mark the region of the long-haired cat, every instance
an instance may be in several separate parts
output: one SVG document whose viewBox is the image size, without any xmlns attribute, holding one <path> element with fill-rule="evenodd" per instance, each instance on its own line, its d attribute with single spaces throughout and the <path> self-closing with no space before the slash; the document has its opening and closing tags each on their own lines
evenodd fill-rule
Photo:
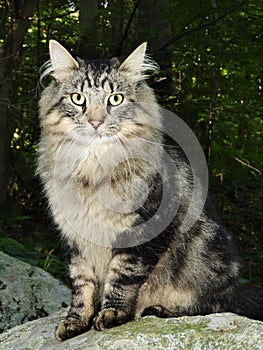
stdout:
<svg viewBox="0 0 263 350">
<path fill-rule="evenodd" d="M 234 304 L 239 268 L 239 263 L 230 235 L 203 212 L 185 232 L 180 228 L 188 210 L 193 184 L 190 168 L 174 148 L 165 148 L 162 133 L 162 115 L 152 90 L 145 82 L 147 72 L 155 69 L 156 65 L 145 56 L 146 44 L 142 44 L 122 63 L 117 59 L 90 62 L 74 57 L 56 41 L 50 40 L 50 61 L 43 76 L 52 75 L 52 81 L 43 93 L 40 102 L 41 137 L 39 147 L 38 173 L 41 178 L 54 220 L 70 248 L 71 260 L 69 268 L 72 287 L 72 304 L 68 315 L 56 329 L 57 340 L 64 340 L 89 330 L 92 326 L 97 330 L 102 330 L 122 324 L 139 316 L 154 315 L 161 317 L 202 314 L 227 311 L 236 311 L 254 317 L 253 312 L 244 312 Z M 176 166 L 172 168 L 165 159 L 168 151 Z M 169 200 L 159 213 L 163 196 L 168 196 Z M 200 205 L 197 197 L 195 207 Z M 196 215 L 194 207 L 192 217 Z"/>
</svg>

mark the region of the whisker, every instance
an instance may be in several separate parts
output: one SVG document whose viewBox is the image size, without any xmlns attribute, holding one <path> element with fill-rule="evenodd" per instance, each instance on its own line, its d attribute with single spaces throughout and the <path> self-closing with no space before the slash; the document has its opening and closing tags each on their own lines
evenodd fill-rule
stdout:
<svg viewBox="0 0 263 350">
<path fill-rule="evenodd" d="M 130 179 L 129 179 L 127 170 L 125 167 L 126 175 L 126 182 L 128 186 L 131 181 L 132 173 L 130 164 L 129 159 L 129 157 L 128 157 L 124 147 L 123 146 L 122 140 L 116 135 L 113 135 L 113 137 L 117 142 L 120 152 L 124 155 L 125 159 L 126 164 L 127 163 L 129 169 L 130 175 Z"/>
<path fill-rule="evenodd" d="M 137 151 L 136 156 L 129 145 L 130 143 L 129 141 L 123 134 L 119 133 L 118 136 L 120 144 L 121 142 L 122 147 L 126 149 L 130 156 L 131 157 L 127 157 L 127 162 L 129 166 L 130 172 L 130 183 L 132 183 L 132 180 L 135 175 L 136 171 L 136 165 L 135 158 L 138 157 L 138 152 L 139 154 L 141 153 L 139 149 L 137 147 Z M 132 159 L 134 173 L 132 173 L 130 159 Z M 146 209 L 141 206 L 144 210 Z M 134 193 L 133 196 L 135 195 Z M 134 149 L 134 146 L 133 147 Z"/>
<path fill-rule="evenodd" d="M 168 148 L 177 148 L 179 147 L 175 145 L 171 145 L 159 142 L 155 142 L 151 140 L 147 139 L 144 138 L 137 135 L 136 133 L 132 132 L 131 131 L 127 126 L 128 125 L 138 126 L 138 124 L 134 122 L 129 121 L 125 122 L 127 121 L 120 123 L 122 130 L 123 130 L 132 136 L 137 138 L 148 143 L 162 146 Z M 150 126 L 146 124 L 145 124 L 148 128 Z M 142 126 L 144 125 L 142 124 L 141 124 Z"/>
<path fill-rule="evenodd" d="M 128 144 L 129 144 L 128 139 L 121 133 L 119 133 L 119 138 L 121 139 L 123 147 L 126 147 L 128 152 L 129 152 L 130 156 L 130 157 L 132 160 L 133 163 L 134 175 L 136 171 L 135 172 L 136 167 L 135 165 L 134 154 Z M 132 173 L 131 174 L 132 176 Z"/>
<path fill-rule="evenodd" d="M 80 141 L 76 135 L 72 134 L 79 128 L 74 125 L 63 135 L 61 135 L 61 136 L 57 143 L 58 147 L 57 156 L 56 160 L 61 160 L 69 158 L 72 162 L 71 165 L 75 168 L 82 160 L 87 158 L 89 151 L 89 147 L 82 147 L 82 152 L 78 153 L 76 153 L 76 147 L 77 145 Z M 88 141 L 87 139 L 87 145 L 89 146 L 92 142 L 96 136 L 97 135 L 93 135 Z M 72 152 L 73 157 L 69 157 Z"/>
<path fill-rule="evenodd" d="M 121 137 L 123 138 L 125 142 L 124 143 L 127 148 L 128 149 L 130 154 L 133 159 L 139 156 L 139 158 L 141 154 L 141 150 L 133 143 L 131 146 L 131 141 L 122 133 L 120 132 Z M 132 150 L 132 149 L 136 150 L 136 155 Z"/>
<path fill-rule="evenodd" d="M 134 156 L 133 152 L 132 154 L 128 145 L 129 144 L 129 140 L 126 137 L 126 136 L 121 133 L 120 132 L 119 136 L 121 135 L 127 143 L 125 142 L 123 144 L 128 148 L 133 160 L 134 168 L 134 172 L 135 170 L 135 164 Z M 149 211 L 142 205 L 140 205 L 140 207 L 144 212 L 144 213 L 148 215 L 149 213 Z M 141 152 L 140 149 L 134 145 L 133 145 L 137 150 L 137 151 L 140 156 Z"/>
</svg>

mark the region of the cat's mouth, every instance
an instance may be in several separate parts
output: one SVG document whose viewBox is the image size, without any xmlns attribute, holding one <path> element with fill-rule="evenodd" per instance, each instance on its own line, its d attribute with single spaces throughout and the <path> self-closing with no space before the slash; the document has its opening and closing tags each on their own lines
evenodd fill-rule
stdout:
<svg viewBox="0 0 263 350">
<path fill-rule="evenodd" d="M 101 124 L 100 126 L 93 130 L 93 132 L 94 138 L 107 139 L 111 139 L 117 137 L 118 133 L 120 132 L 120 128 L 117 125 L 109 124 L 108 125 L 104 123 L 105 124 Z"/>
<path fill-rule="evenodd" d="M 116 144 L 114 143 L 124 144 L 130 140 L 136 138 L 137 134 L 135 129 L 134 131 L 133 128 L 128 129 L 127 127 L 122 127 L 122 125 L 118 125 L 110 123 L 105 122 L 95 128 L 91 127 L 91 125 L 84 124 L 76 126 L 78 127 L 74 129 L 74 140 L 77 136 L 82 143 L 95 145 L 110 144 Z"/>
<path fill-rule="evenodd" d="M 98 144 L 96 145 L 104 144 L 108 143 L 107 144 L 111 143 L 112 144 L 117 142 L 119 138 L 118 133 L 120 132 L 115 128 L 99 127 L 99 128 L 92 130 L 86 128 L 81 130 L 81 134 L 80 132 L 79 135 L 84 142 L 85 143 L 91 144 L 93 145 Z"/>
</svg>

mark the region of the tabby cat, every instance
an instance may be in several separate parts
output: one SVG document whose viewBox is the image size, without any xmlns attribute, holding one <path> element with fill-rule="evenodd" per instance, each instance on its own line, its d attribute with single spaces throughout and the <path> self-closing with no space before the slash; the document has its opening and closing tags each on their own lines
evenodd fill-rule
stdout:
<svg viewBox="0 0 263 350">
<path fill-rule="evenodd" d="M 146 43 L 142 44 L 122 64 L 118 59 L 91 61 L 75 58 L 58 42 L 50 40 L 50 59 L 43 76 L 51 75 L 53 79 L 42 95 L 40 102 L 41 139 L 39 144 L 38 173 L 41 178 L 53 218 L 70 248 L 71 258 L 69 268 L 72 287 L 72 303 L 68 315 L 56 328 L 57 340 L 65 340 L 93 328 L 102 330 L 120 325 L 139 316 L 154 315 L 161 317 L 170 317 L 239 310 L 233 306 L 239 272 L 238 258 L 230 235 L 203 212 L 186 232 L 182 232 L 181 225 L 188 210 L 193 184 L 190 168 L 175 147 L 165 147 L 162 130 L 162 115 L 152 90 L 145 82 L 147 72 L 156 69 L 156 65 L 145 56 Z M 158 213 L 164 193 L 170 196 L 165 209 Z M 166 161 L 167 151 L 176 165 L 173 174 Z M 152 216 L 157 220 L 148 224 Z M 173 218 L 166 223 L 172 212 Z M 195 205 L 200 205 L 197 198 Z"/>
</svg>

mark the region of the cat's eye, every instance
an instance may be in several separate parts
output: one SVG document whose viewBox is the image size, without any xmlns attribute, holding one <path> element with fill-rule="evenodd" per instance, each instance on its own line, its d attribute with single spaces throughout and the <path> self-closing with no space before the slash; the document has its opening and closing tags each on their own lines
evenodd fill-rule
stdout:
<svg viewBox="0 0 263 350">
<path fill-rule="evenodd" d="M 84 105 L 84 104 L 86 100 L 85 96 L 82 94 L 78 93 L 74 93 L 70 95 L 72 102 L 76 105 L 80 106 Z"/>
<path fill-rule="evenodd" d="M 112 94 L 108 99 L 108 105 L 114 106 L 118 106 L 119 105 L 123 102 L 124 98 L 125 97 L 121 94 L 119 94 L 115 93 L 117 94 Z"/>
</svg>

